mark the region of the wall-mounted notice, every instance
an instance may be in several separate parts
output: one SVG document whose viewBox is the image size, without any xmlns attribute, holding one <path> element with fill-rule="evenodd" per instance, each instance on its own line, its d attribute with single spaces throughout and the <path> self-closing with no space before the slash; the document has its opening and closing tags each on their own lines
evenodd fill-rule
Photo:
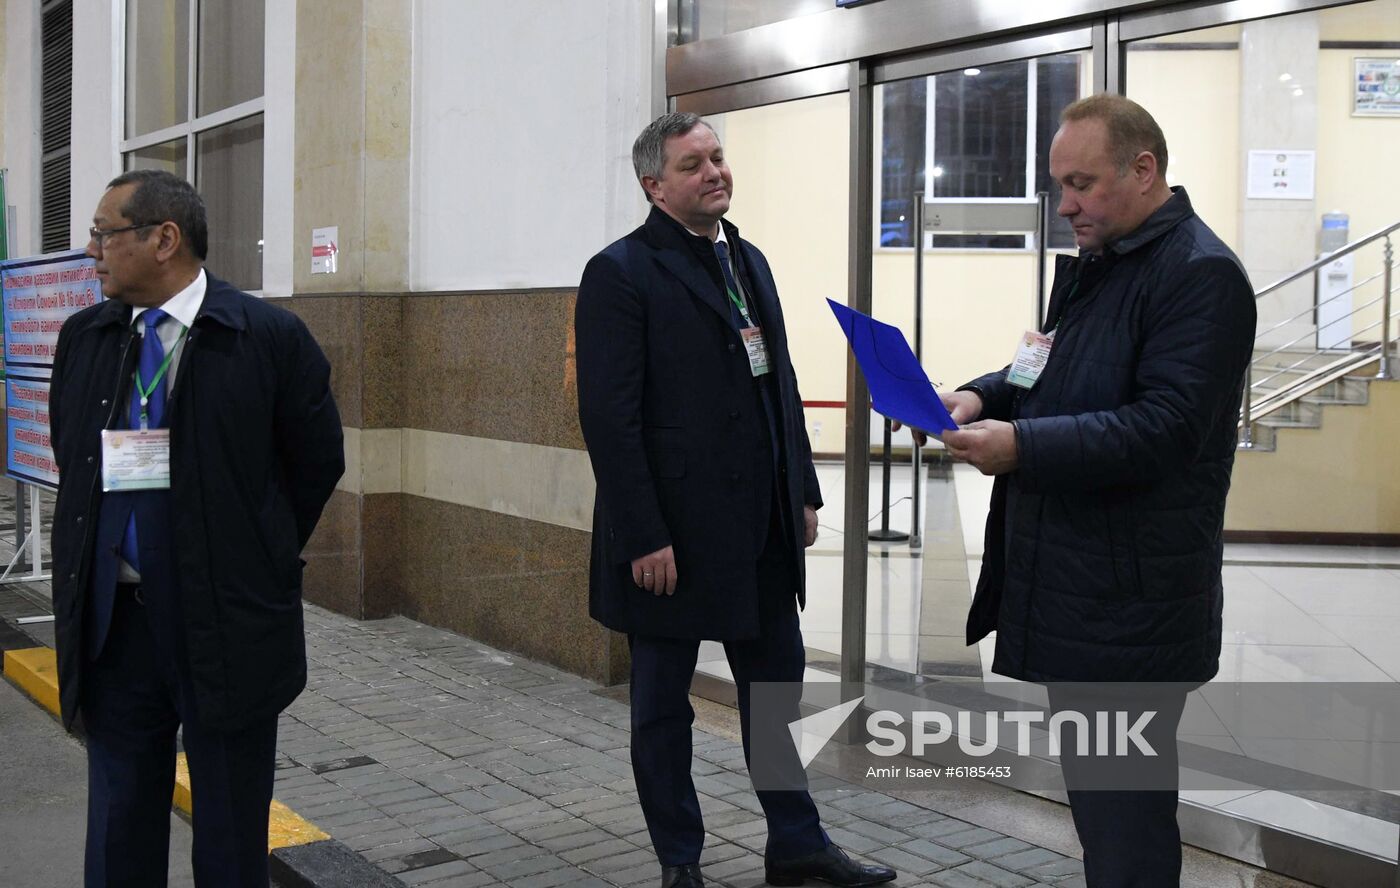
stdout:
<svg viewBox="0 0 1400 888">
<path fill-rule="evenodd" d="M 1294 200 L 1314 200 L 1315 182 L 1315 152 L 1267 149 L 1248 151 L 1247 197 L 1251 199 Z"/>
<path fill-rule="evenodd" d="M 4 366 L 6 375 L 7 433 L 6 473 L 12 478 L 56 489 L 57 473 L 50 444 L 48 409 L 49 385 L 59 331 L 67 317 L 102 300 L 101 288 L 95 272 L 95 261 L 77 250 L 0 262 L 0 298 L 3 302 L 4 344 Z"/>
<path fill-rule="evenodd" d="M 1353 103 L 1353 116 L 1385 116 L 1400 117 L 1400 58 L 1375 58 L 1355 57 L 1354 62 Z"/>
<path fill-rule="evenodd" d="M 311 274 L 332 274 L 337 272 L 338 246 L 338 226 L 320 228 L 314 228 L 312 234 L 312 251 Z"/>
</svg>

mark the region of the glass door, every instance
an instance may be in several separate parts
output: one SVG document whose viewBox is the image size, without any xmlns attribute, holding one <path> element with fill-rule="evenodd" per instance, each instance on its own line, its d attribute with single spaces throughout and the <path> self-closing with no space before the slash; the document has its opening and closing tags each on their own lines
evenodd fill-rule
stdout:
<svg viewBox="0 0 1400 888">
<path fill-rule="evenodd" d="M 917 230 L 917 210 L 921 200 L 934 216 L 940 208 L 971 203 L 1015 204 L 1037 215 L 1037 195 L 1051 190 L 1047 156 L 1062 108 L 1093 90 L 1092 33 L 1087 27 L 975 51 L 948 52 L 880 67 L 875 92 L 874 218 L 871 225 L 874 317 L 902 328 L 910 342 L 921 342 L 921 362 L 933 384 L 947 391 L 1006 364 L 1020 335 L 1035 322 L 1040 255 L 1035 234 Z M 894 435 L 891 494 L 886 505 L 879 466 L 872 470 L 870 510 L 874 527 L 887 507 L 892 528 L 911 533 L 915 543 L 871 541 L 868 567 L 866 652 L 873 674 L 899 680 L 988 679 L 992 640 L 968 648 L 964 627 L 980 564 L 991 481 L 969 467 L 950 465 L 937 441 L 930 440 L 916 478 L 908 432 Z M 1048 251 L 1073 250 L 1073 234 L 1050 210 Z M 872 451 L 883 451 L 883 417 L 872 417 Z M 921 286 L 916 286 L 917 243 L 923 240 Z"/>
</svg>

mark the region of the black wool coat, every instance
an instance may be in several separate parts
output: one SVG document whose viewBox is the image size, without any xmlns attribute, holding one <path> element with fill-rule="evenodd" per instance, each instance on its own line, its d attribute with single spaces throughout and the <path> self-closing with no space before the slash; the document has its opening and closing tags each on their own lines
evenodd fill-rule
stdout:
<svg viewBox="0 0 1400 888">
<path fill-rule="evenodd" d="M 293 314 L 208 275 L 205 299 L 186 340 L 166 410 L 172 453 L 170 503 L 187 664 L 200 723 L 215 730 L 233 730 L 285 708 L 305 687 L 306 667 L 301 601 L 302 551 L 344 467 L 342 425 L 329 387 L 330 365 L 305 325 Z M 64 723 L 70 726 L 78 710 L 85 663 L 83 634 L 100 500 L 100 430 L 119 426 L 139 351 L 139 336 L 132 330 L 130 306 L 111 299 L 71 316 L 60 331 L 50 397 L 52 442 L 61 476 L 53 523 L 53 586 L 61 704 Z"/>
<path fill-rule="evenodd" d="M 967 627 L 969 645 L 997 630 L 994 672 L 1033 681 L 1207 681 L 1218 669 L 1222 624 L 1222 534 L 1244 376 L 1255 336 L 1256 312 L 1252 288 L 1237 258 L 1194 212 L 1184 190 L 1177 190 L 1141 227 L 1097 256 L 1058 257 L 1045 331 L 1059 328 L 1041 379 L 1028 391 L 1009 385 L 1002 370 L 965 385 L 984 397 L 983 418 L 1009 420 L 1015 425 L 1020 467 L 995 481 L 982 569 Z"/>
<path fill-rule="evenodd" d="M 655 207 L 645 224 L 593 257 L 584 270 L 576 306 L 576 352 L 581 426 L 597 481 L 590 572 L 590 614 L 616 631 L 678 638 L 739 639 L 756 637 L 759 633 L 756 564 L 766 538 L 773 476 L 792 520 L 785 541 L 795 568 L 798 602 L 805 605 L 802 527 L 803 505 L 821 506 L 821 499 L 774 278 L 764 255 L 724 221 L 731 251 L 735 251 L 766 335 L 772 369 L 775 419 L 781 445 L 775 473 L 763 428 L 768 423 L 757 400 L 744 344 L 730 320 L 719 264 L 709 240 L 695 236 Z M 630 561 L 669 545 L 674 546 L 679 584 L 674 596 L 655 596 L 633 584 Z"/>
</svg>

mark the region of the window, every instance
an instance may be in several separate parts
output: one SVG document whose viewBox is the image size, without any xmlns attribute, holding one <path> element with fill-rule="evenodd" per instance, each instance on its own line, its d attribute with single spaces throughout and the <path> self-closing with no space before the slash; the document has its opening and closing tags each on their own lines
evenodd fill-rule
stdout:
<svg viewBox="0 0 1400 888">
<path fill-rule="evenodd" d="M 121 145 L 124 169 L 165 169 L 190 180 L 205 198 L 210 230 L 208 265 L 210 272 L 245 290 L 262 289 L 264 3 L 258 0 L 126 0 L 125 140 Z"/>
<path fill-rule="evenodd" d="M 1058 125 L 1060 110 L 1080 96 L 1080 55 L 1070 54 L 993 65 L 885 84 L 883 92 L 882 124 L 883 128 L 879 247 L 913 247 L 914 194 L 919 191 L 936 198 L 1034 198 L 1039 190 L 1054 193 L 1048 172 L 1048 147 Z M 1025 235 L 931 235 L 927 245 L 936 248 L 1022 249 L 1032 245 Z M 1074 239 L 1069 223 L 1052 215 L 1049 244 L 1052 249 L 1073 247 Z"/>
<path fill-rule="evenodd" d="M 41 220 L 41 252 L 64 250 L 70 247 L 70 180 L 71 158 L 72 64 L 73 11 L 71 0 L 51 0 L 41 7 L 41 162 L 40 214 Z"/>
</svg>

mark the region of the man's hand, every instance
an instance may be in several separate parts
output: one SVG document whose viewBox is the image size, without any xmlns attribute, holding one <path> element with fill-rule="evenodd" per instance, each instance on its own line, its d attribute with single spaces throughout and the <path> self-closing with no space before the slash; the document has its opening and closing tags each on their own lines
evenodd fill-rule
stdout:
<svg viewBox="0 0 1400 888">
<path fill-rule="evenodd" d="M 816 510 L 811 504 L 804 506 L 804 548 L 811 547 L 815 542 L 817 538 L 818 528 L 818 520 Z"/>
<path fill-rule="evenodd" d="M 678 579 L 673 546 L 666 547 L 637 559 L 631 562 L 633 580 L 636 585 L 658 596 L 675 594 Z"/>
<path fill-rule="evenodd" d="M 974 392 L 964 390 L 940 395 L 941 400 L 949 412 L 953 421 L 960 426 L 975 420 L 981 415 L 983 408 L 982 398 Z M 921 447 L 927 444 L 928 433 L 924 430 L 911 428 L 911 433 Z M 897 432 L 903 425 L 897 420 L 892 420 L 892 429 Z"/>
<path fill-rule="evenodd" d="M 944 432 L 939 436 L 952 460 L 972 464 L 984 475 L 999 475 L 1014 472 L 1018 465 L 1018 451 L 1014 427 L 1011 423 L 994 420 L 974 422 L 961 430 Z"/>
</svg>

